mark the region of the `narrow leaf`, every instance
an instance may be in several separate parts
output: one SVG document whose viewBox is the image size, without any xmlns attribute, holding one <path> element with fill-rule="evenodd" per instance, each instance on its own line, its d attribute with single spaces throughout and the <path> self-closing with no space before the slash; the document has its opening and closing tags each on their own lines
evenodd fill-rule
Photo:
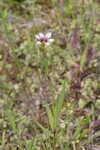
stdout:
<svg viewBox="0 0 100 150">
<path fill-rule="evenodd" d="M 52 130 L 55 128 L 54 117 L 53 113 L 48 105 L 45 105 L 48 117 L 50 126 Z"/>
<path fill-rule="evenodd" d="M 61 111 L 62 106 L 64 101 L 65 91 L 65 85 L 62 89 L 61 93 L 55 105 L 55 108 L 54 113 L 56 125 L 57 125 L 59 119 L 59 115 Z"/>
</svg>

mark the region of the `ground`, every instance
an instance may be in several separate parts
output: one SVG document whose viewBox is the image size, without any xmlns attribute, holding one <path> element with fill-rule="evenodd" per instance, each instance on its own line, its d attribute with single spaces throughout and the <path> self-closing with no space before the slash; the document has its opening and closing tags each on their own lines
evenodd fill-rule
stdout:
<svg viewBox="0 0 100 150">
<path fill-rule="evenodd" d="M 0 150 L 100 150 L 100 41 L 100 19 L 99 15 L 100 7 L 100 2 L 91 0 L 80 0 L 77 2 L 74 0 L 1 0 L 0 3 L 0 136 Z"/>
</svg>

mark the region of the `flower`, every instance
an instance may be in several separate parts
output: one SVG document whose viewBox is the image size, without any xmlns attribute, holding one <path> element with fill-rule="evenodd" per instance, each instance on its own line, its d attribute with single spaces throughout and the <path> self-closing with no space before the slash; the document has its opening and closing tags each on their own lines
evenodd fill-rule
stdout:
<svg viewBox="0 0 100 150">
<path fill-rule="evenodd" d="M 36 41 L 37 39 L 37 44 L 42 44 L 49 45 L 55 40 L 51 38 L 52 33 L 50 32 L 49 32 L 45 34 L 44 34 L 40 32 L 39 34 L 35 35 Z"/>
</svg>

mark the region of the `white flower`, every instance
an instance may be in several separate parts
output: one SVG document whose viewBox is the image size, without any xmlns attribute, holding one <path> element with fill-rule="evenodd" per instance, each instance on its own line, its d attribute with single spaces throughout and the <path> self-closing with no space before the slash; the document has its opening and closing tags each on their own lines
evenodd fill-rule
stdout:
<svg viewBox="0 0 100 150">
<path fill-rule="evenodd" d="M 37 44 L 42 44 L 49 45 L 55 40 L 51 38 L 52 34 L 53 33 L 49 32 L 45 34 L 44 34 L 40 32 L 39 34 L 35 35 L 36 41 L 37 39 Z"/>
</svg>

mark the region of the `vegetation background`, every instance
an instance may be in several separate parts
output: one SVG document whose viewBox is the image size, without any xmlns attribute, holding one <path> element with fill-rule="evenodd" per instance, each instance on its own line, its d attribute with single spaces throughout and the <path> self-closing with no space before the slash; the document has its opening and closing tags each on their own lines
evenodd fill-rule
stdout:
<svg viewBox="0 0 100 150">
<path fill-rule="evenodd" d="M 100 4 L 99 0 L 20 0 L 0 0 L 0 150 L 100 150 Z M 53 43 L 48 43 L 49 40 L 46 36 L 47 33 L 52 33 L 51 39 L 53 39 Z M 36 38 L 40 33 L 44 34 L 43 38 Z"/>
</svg>

